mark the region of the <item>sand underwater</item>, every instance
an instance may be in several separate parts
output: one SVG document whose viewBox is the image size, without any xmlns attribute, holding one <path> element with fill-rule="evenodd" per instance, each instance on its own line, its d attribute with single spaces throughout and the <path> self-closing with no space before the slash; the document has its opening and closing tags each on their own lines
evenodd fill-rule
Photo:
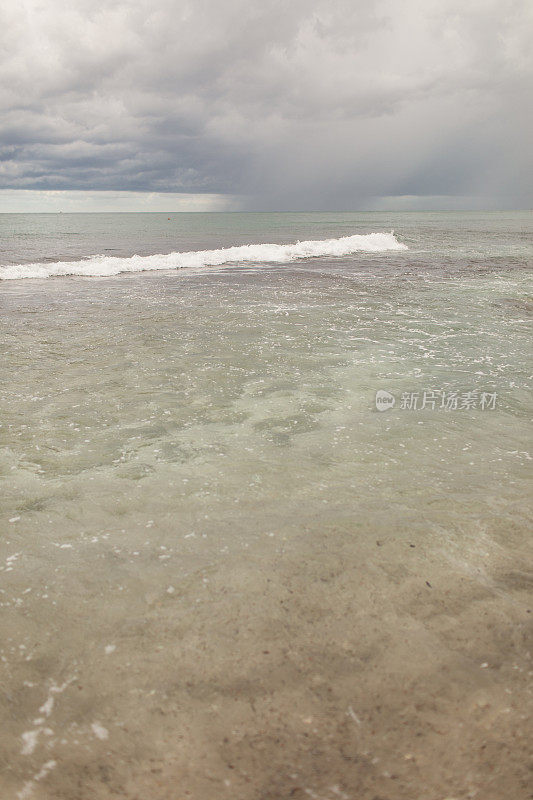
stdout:
<svg viewBox="0 0 533 800">
<path fill-rule="evenodd" d="M 469 272 L 421 270 L 412 241 L 409 253 L 391 254 L 394 266 L 375 273 L 385 255 L 370 254 L 355 267 L 347 259 L 185 272 L 7 281 L 1 285 L 0 520 L 1 703 L 0 796 L 5 800 L 479 800 L 532 798 L 532 739 L 530 425 L 531 279 L 519 263 L 476 266 Z M 474 405 L 419 408 L 425 390 L 474 394 Z M 378 388 L 395 395 L 395 407 L 378 413 L 373 399 Z M 493 408 L 480 405 L 482 392 L 496 393 Z M 419 394 L 417 409 L 399 398 Z"/>
</svg>

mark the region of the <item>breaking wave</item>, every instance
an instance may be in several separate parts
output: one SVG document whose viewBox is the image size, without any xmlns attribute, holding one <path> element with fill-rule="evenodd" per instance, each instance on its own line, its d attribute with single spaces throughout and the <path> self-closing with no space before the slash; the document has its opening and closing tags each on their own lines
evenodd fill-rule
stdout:
<svg viewBox="0 0 533 800">
<path fill-rule="evenodd" d="M 91 277 L 113 276 L 120 273 L 204 267 L 243 262 L 262 263 L 285 263 L 318 256 L 344 256 L 358 252 L 378 252 L 407 249 L 406 245 L 398 241 L 392 232 L 348 236 L 335 239 L 298 242 L 286 245 L 272 244 L 254 244 L 218 249 L 143 256 L 136 255 L 124 258 L 95 255 L 83 260 L 12 265 L 0 267 L 0 279 L 9 280 L 77 275 Z"/>
</svg>

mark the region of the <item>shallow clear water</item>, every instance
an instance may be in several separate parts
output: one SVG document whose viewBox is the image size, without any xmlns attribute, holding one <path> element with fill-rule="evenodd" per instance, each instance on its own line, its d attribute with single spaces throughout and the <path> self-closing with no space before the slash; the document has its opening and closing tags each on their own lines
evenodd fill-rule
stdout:
<svg viewBox="0 0 533 800">
<path fill-rule="evenodd" d="M 0 407 L 3 643 L 7 717 L 2 743 L 14 769 L 5 773 L 6 792 L 48 786 L 46 797 L 68 798 L 80 784 L 83 797 L 107 797 L 108 784 L 123 797 L 135 797 L 131 775 L 148 797 L 163 798 L 175 779 L 194 797 L 286 797 L 294 784 L 310 796 L 370 797 L 388 790 L 391 771 L 401 776 L 395 797 L 407 797 L 414 780 L 405 751 L 419 750 L 421 785 L 463 797 L 483 775 L 487 764 L 467 759 L 489 717 L 474 717 L 480 686 L 503 716 L 491 722 L 505 739 L 510 721 L 517 731 L 526 699 L 527 654 L 521 638 L 529 607 L 531 316 L 532 216 L 521 214 L 301 214 L 89 215 L 3 215 L 3 264 L 76 258 L 109 251 L 124 256 L 394 230 L 409 250 L 304 260 L 282 265 L 245 265 L 85 279 L 77 277 L 1 283 L 2 394 Z M 464 753 L 451 732 L 456 762 L 467 761 L 452 781 L 439 761 L 451 742 L 434 740 L 431 725 L 463 732 Z M 410 684 L 420 712 L 407 730 L 400 727 L 399 695 Z M 379 388 L 395 395 L 395 407 L 378 413 L 374 400 Z M 420 408 L 428 391 L 445 392 L 444 406 Z M 358 755 L 359 767 L 337 755 L 346 747 Z M 499 670 L 479 680 L 481 663 Z M 482 393 L 490 395 L 494 407 L 482 408 Z M 34 778 L 49 761 L 55 762 L 43 778 Z M 445 402 L 458 392 L 458 407 Z"/>
</svg>

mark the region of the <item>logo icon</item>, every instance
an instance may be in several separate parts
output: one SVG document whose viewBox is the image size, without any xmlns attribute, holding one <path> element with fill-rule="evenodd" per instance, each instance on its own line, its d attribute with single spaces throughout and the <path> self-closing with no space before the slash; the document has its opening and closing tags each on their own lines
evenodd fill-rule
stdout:
<svg viewBox="0 0 533 800">
<path fill-rule="evenodd" d="M 392 394 L 387 391 L 383 390 L 377 390 L 375 398 L 375 405 L 377 410 L 381 412 L 393 408 L 395 404 L 395 398 Z"/>
</svg>

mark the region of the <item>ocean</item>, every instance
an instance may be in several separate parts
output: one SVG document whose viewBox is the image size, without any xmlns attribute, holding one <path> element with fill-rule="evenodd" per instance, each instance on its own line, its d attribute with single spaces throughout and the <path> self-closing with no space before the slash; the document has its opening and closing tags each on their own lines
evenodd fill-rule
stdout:
<svg viewBox="0 0 533 800">
<path fill-rule="evenodd" d="M 246 800 L 482 797 L 495 800 L 527 786 L 528 704 L 531 709 L 531 349 L 533 225 L 532 212 L 382 213 L 0 214 L 0 525 L 2 706 L 0 792 L 4 798 L 200 800 Z"/>
</svg>

